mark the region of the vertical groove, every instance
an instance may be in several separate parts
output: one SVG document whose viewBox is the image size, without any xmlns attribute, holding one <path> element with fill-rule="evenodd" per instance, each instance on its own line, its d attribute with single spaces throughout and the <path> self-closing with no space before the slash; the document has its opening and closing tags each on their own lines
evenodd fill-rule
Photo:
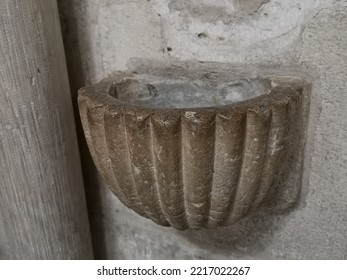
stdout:
<svg viewBox="0 0 347 280">
<path fill-rule="evenodd" d="M 149 118 L 149 132 L 150 132 L 149 136 L 149 140 L 150 148 L 149 146 L 150 154 L 150 160 L 152 167 L 151 169 L 153 178 L 153 186 L 156 193 L 157 194 L 153 197 L 157 200 L 154 203 L 158 204 L 166 220 L 168 220 L 163 209 L 159 195 L 158 177 L 157 175 L 158 167 L 156 163 L 154 152 L 154 141 L 152 117 L 150 115 Z"/>
<path fill-rule="evenodd" d="M 274 176 L 282 154 L 283 154 L 283 147 L 287 130 L 287 117 L 288 103 L 283 104 L 275 105 L 272 106 L 272 115 L 270 128 L 267 145 L 265 160 L 263 168 L 261 181 L 252 203 L 252 209 L 256 209 L 266 198 L 273 182 Z"/>
<path fill-rule="evenodd" d="M 150 216 L 143 204 L 139 195 L 137 188 L 133 170 L 131 164 L 131 157 L 129 149 L 129 142 L 128 135 L 126 127 L 125 115 L 123 115 L 122 118 L 123 123 L 125 140 L 126 148 L 126 152 L 127 158 L 129 161 L 128 165 L 129 165 L 130 172 L 131 178 L 133 182 L 134 189 L 134 193 L 136 196 L 136 197 L 140 203 L 143 208 L 144 213 L 145 211 L 146 217 L 150 217 Z"/>
<path fill-rule="evenodd" d="M 165 218 L 159 203 L 159 199 L 157 195 L 156 183 L 153 174 L 153 163 L 151 157 L 151 143 L 150 120 L 150 116 L 129 115 L 125 115 L 125 124 L 128 142 L 128 149 L 130 156 L 132 173 L 139 198 L 148 216 L 155 222 L 161 225 L 168 226 L 168 222 Z"/>
<path fill-rule="evenodd" d="M 185 137 L 184 126 L 184 117 L 180 115 L 180 135 L 181 151 L 180 172 L 182 184 L 182 189 L 184 202 L 183 207 L 184 205 L 184 215 L 188 226 L 190 229 L 190 226 L 188 218 L 189 212 L 188 214 L 187 195 L 188 191 L 187 184 L 188 183 L 185 176 L 185 167 L 184 163 L 186 160 L 185 154 L 186 156 L 184 141 Z"/>
<path fill-rule="evenodd" d="M 180 118 L 168 116 L 167 117 L 156 119 L 155 117 L 151 118 L 152 158 L 153 162 L 157 189 L 160 206 L 167 221 L 174 227 L 182 230 L 187 228 L 187 225 L 185 216 L 180 167 L 181 156 L 180 133 Z"/>
<path fill-rule="evenodd" d="M 214 194 L 215 190 L 214 186 L 215 182 L 216 162 L 216 154 L 217 156 L 216 149 L 216 138 L 217 128 L 217 114 L 215 114 L 214 119 L 213 138 L 213 146 L 212 151 L 213 149 L 212 162 L 212 177 L 211 184 L 208 197 L 207 214 L 207 224 L 208 226 L 209 222 L 213 216 L 211 218 L 211 206 L 214 199 L 212 195 Z M 217 190 L 218 193 L 221 190 Z"/>
<path fill-rule="evenodd" d="M 241 113 L 233 113 L 227 116 L 217 114 L 215 124 L 215 152 L 213 180 L 211 194 L 211 199 L 208 224 L 211 228 L 222 225 L 228 215 L 237 184 L 240 171 L 240 166 L 242 158 L 242 154 L 244 134 L 244 127 L 245 115 Z"/>
<path fill-rule="evenodd" d="M 178 142 L 180 146 L 179 147 L 180 152 L 179 155 L 180 155 L 179 168 L 180 180 L 182 188 L 181 190 L 182 192 L 183 206 L 184 214 L 183 212 L 184 217 L 184 221 L 186 226 L 189 227 L 187 217 L 187 210 L 186 189 L 186 185 L 184 180 L 183 171 L 184 152 L 183 137 L 183 131 L 182 116 L 180 116 L 179 119 L 179 142 Z"/>
<path fill-rule="evenodd" d="M 284 150 L 283 159 L 284 163 L 279 166 L 278 174 L 274 179 L 273 185 L 269 191 L 268 197 L 271 197 L 271 203 L 269 198 L 268 200 L 271 207 L 285 209 L 292 206 L 296 202 L 301 189 L 301 169 L 302 167 L 304 130 L 301 126 L 303 125 L 302 120 L 303 117 L 302 112 L 303 105 L 302 100 L 303 96 L 298 93 L 288 98 L 288 106 L 286 122 L 287 126 L 287 132 Z"/>
<path fill-rule="evenodd" d="M 89 129 L 89 135 L 91 143 L 91 146 L 93 146 L 94 160 L 98 169 L 105 181 L 109 186 L 112 192 L 117 195 L 118 199 L 125 205 L 130 205 L 129 202 L 124 193 L 121 189 L 117 180 L 114 173 L 106 140 L 105 131 L 104 115 L 107 107 L 95 104 L 87 103 L 87 110 L 86 110 Z"/>
<path fill-rule="evenodd" d="M 245 146 L 247 135 L 247 129 L 248 115 L 248 111 L 246 111 L 245 114 L 243 125 L 244 126 L 242 138 L 240 136 L 240 139 L 242 139 L 241 143 L 241 150 L 240 148 L 241 154 L 240 163 L 236 180 L 236 184 L 234 188 L 228 209 L 229 210 L 223 222 L 222 221 L 222 225 L 225 225 L 230 224 L 230 221 L 232 217 L 232 213 L 236 203 L 237 195 L 239 188 L 243 165 L 244 165 Z"/>
<path fill-rule="evenodd" d="M 229 223 L 232 223 L 243 217 L 248 211 L 258 186 L 261 180 L 267 142 L 267 138 L 269 131 L 271 119 L 271 113 L 267 111 L 264 111 L 260 108 L 256 108 L 247 111 L 247 117 L 244 150 L 240 175 L 232 210 L 229 217 Z"/>
<path fill-rule="evenodd" d="M 132 172 L 131 168 L 130 159 L 127 153 L 127 142 L 126 135 L 125 126 L 122 115 L 115 113 L 108 109 L 104 116 L 104 127 L 105 139 L 107 147 L 111 162 L 112 170 L 117 181 L 119 187 L 122 191 L 127 200 L 127 205 L 136 212 L 146 217 L 147 216 L 140 201 L 136 190 L 134 181 L 132 177 Z"/>
<path fill-rule="evenodd" d="M 206 224 L 208 219 L 209 199 L 212 181 L 213 169 L 214 131 L 215 122 L 214 121 L 214 115 L 209 115 L 201 116 L 194 112 L 187 112 L 182 122 L 183 159 L 182 162 L 183 178 L 185 187 L 186 209 L 186 215 L 188 224 L 190 228 L 197 229 L 202 227 Z"/>
<path fill-rule="evenodd" d="M 78 102 L 79 110 L 81 121 L 83 128 L 85 138 L 91 155 L 93 159 L 94 163 L 99 170 L 99 167 L 97 162 L 95 153 L 94 146 L 91 139 L 90 133 L 90 129 L 87 116 L 87 108 L 86 99 L 81 97 L 79 97 Z"/>
</svg>

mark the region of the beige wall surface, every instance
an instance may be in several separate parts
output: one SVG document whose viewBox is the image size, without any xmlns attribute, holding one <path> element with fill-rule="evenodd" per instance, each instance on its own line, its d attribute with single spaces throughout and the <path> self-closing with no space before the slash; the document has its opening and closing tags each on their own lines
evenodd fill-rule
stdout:
<svg viewBox="0 0 347 280">
<path fill-rule="evenodd" d="M 103 184 L 92 163 L 79 126 L 78 131 L 90 219 L 96 257 L 114 259 L 217 259 L 221 258 L 240 259 L 347 259 L 347 94 L 347 2 L 342 0 L 267 0 L 227 0 L 221 1 L 205 0 L 201 1 L 175 0 L 98 0 L 58 0 L 71 88 L 73 99 L 76 100 L 77 89 L 86 84 L 94 83 L 118 70 L 126 70 L 129 59 L 135 57 L 164 60 L 177 59 L 240 63 L 295 64 L 316 77 L 314 87 L 306 166 L 303 179 L 304 194 L 298 206 L 282 215 L 257 213 L 231 227 L 214 230 L 186 231 L 182 232 L 169 228 L 161 227 L 125 208 Z"/>
</svg>

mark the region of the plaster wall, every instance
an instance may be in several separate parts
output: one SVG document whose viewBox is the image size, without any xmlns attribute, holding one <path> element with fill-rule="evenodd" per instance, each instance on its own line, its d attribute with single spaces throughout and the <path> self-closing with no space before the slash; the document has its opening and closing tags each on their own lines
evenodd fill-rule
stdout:
<svg viewBox="0 0 347 280">
<path fill-rule="evenodd" d="M 71 87 L 74 100 L 78 89 L 83 85 L 96 82 L 117 70 L 125 70 L 130 59 L 135 57 L 164 60 L 194 60 L 240 63 L 296 64 L 315 78 L 308 139 L 308 146 L 303 179 L 303 193 L 300 203 L 293 209 L 281 215 L 258 213 L 241 221 L 234 226 L 213 230 L 187 231 L 181 232 L 171 228 L 163 228 L 137 215 L 122 205 L 103 184 L 92 164 L 79 127 L 81 152 L 95 254 L 97 258 L 122 259 L 217 259 L 221 258 L 240 259 L 347 259 L 347 31 L 347 2 L 332 0 L 219 0 L 206 0 L 200 1 L 174 0 L 58 0 L 59 6 Z"/>
</svg>

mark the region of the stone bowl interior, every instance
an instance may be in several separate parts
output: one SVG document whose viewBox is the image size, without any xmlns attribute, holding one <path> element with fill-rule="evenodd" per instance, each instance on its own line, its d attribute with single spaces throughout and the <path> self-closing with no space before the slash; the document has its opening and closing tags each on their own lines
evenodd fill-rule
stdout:
<svg viewBox="0 0 347 280">
<path fill-rule="evenodd" d="M 242 79 L 221 83 L 217 85 L 212 85 L 202 80 L 190 80 L 186 79 L 172 80 L 161 78 L 142 75 L 135 78 L 126 78 L 116 83 L 110 95 L 122 101 L 130 104 L 156 108 L 177 108 L 181 109 L 188 108 L 198 108 L 215 107 L 232 104 L 251 99 L 271 92 L 271 80 L 259 78 Z"/>
</svg>

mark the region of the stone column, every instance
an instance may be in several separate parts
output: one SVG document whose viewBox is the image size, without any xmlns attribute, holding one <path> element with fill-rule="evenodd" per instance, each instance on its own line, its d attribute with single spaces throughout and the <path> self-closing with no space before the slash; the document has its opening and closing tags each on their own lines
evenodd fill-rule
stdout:
<svg viewBox="0 0 347 280">
<path fill-rule="evenodd" d="M 57 4 L 55 0 L 5 0 L 0 2 L 0 179 L 0 212 L 3 222 L 3 228 L 0 242 L 6 245 L 10 254 L 7 258 L 20 259 L 89 259 L 93 257 L 87 211 L 71 99 L 58 14 Z"/>
</svg>

